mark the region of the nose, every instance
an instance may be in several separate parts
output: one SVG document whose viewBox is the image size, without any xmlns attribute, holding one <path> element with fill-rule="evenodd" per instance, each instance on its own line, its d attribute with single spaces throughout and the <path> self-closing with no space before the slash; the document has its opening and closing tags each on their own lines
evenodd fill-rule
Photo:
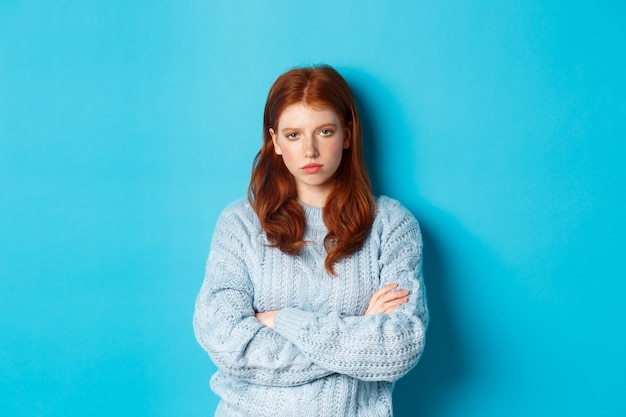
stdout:
<svg viewBox="0 0 626 417">
<path fill-rule="evenodd" d="M 317 158 L 319 155 L 316 138 L 314 136 L 310 136 L 310 137 L 305 138 L 304 142 L 303 140 L 305 151 L 305 156 L 312 159 Z"/>
</svg>

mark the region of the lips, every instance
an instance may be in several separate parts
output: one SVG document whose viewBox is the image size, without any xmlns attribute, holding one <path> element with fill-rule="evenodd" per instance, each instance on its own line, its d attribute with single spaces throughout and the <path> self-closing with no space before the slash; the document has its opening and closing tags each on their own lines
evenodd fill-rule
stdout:
<svg viewBox="0 0 626 417">
<path fill-rule="evenodd" d="M 305 172 L 310 174 L 318 172 L 321 170 L 323 165 L 312 163 L 311 163 L 302 167 L 302 170 Z"/>
</svg>

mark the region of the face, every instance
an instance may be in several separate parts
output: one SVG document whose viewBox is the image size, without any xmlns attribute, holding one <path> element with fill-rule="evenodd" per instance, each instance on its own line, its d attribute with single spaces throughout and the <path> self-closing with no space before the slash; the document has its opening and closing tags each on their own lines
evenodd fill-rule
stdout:
<svg viewBox="0 0 626 417">
<path fill-rule="evenodd" d="M 281 155 L 286 167 L 294 177 L 299 199 L 305 204 L 321 208 L 331 190 L 331 180 L 341 162 L 343 151 L 350 146 L 349 130 L 344 130 L 340 119 L 334 111 L 329 108 L 315 109 L 302 103 L 287 106 L 279 117 L 276 129 L 270 128 L 269 132 L 272 138 L 276 154 Z"/>
</svg>

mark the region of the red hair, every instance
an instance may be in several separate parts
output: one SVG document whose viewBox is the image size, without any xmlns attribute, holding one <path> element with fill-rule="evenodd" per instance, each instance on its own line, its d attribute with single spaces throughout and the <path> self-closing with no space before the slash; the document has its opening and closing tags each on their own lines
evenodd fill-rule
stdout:
<svg viewBox="0 0 626 417">
<path fill-rule="evenodd" d="M 325 268 L 331 275 L 335 275 L 334 263 L 361 249 L 374 220 L 375 206 L 372 190 L 363 155 L 361 127 L 354 99 L 347 83 L 337 71 L 328 65 L 311 67 L 295 68 L 281 75 L 272 85 L 266 102 L 263 125 L 263 145 L 255 158 L 248 193 L 248 198 L 271 245 L 290 255 L 296 255 L 306 243 L 303 239 L 306 225 L 304 210 L 298 201 L 295 180 L 284 164 L 281 156 L 275 153 L 269 128 L 277 129 L 278 120 L 285 108 L 293 104 L 302 103 L 315 108 L 329 108 L 335 112 L 341 121 L 342 127 L 350 141 L 350 146 L 343 151 L 341 163 L 332 179 L 333 187 L 323 207 L 323 219 L 328 231 L 324 243 L 327 253 Z"/>
</svg>

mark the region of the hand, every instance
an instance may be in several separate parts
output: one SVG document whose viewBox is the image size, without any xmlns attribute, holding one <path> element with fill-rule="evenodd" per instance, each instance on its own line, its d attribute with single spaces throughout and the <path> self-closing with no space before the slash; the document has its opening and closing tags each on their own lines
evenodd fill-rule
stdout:
<svg viewBox="0 0 626 417">
<path fill-rule="evenodd" d="M 364 315 L 375 315 L 379 313 L 388 314 L 395 310 L 399 306 L 406 303 L 408 299 L 409 290 L 396 290 L 398 284 L 394 284 L 390 284 L 383 287 L 379 291 L 374 292 Z"/>
<path fill-rule="evenodd" d="M 271 329 L 275 328 L 274 327 L 274 319 L 276 315 L 280 310 L 271 310 L 273 311 L 261 312 L 255 313 L 255 316 L 258 321 L 262 324 Z"/>
</svg>

